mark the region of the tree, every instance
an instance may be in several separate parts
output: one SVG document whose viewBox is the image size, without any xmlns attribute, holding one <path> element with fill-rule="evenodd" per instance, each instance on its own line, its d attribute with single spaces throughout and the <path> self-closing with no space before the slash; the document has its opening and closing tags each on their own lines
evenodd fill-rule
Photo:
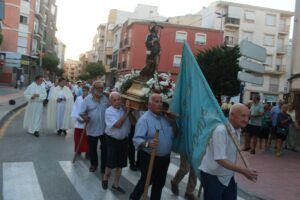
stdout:
<svg viewBox="0 0 300 200">
<path fill-rule="evenodd" d="M 90 78 L 95 78 L 99 76 L 101 76 L 105 73 L 105 69 L 102 63 L 88 63 L 86 68 L 86 72 L 89 74 Z"/>
<path fill-rule="evenodd" d="M 220 46 L 212 48 L 198 53 L 196 56 L 197 61 L 204 75 L 214 94 L 220 102 L 222 94 L 231 97 L 239 94 L 240 85 L 240 81 L 236 79 L 239 70 L 238 59 L 241 55 L 240 54 L 239 46 L 231 47 L 225 45 Z"/>
<path fill-rule="evenodd" d="M 63 73 L 64 73 L 64 69 L 56 68 L 55 72 L 56 76 L 61 77 L 62 77 Z"/>
<path fill-rule="evenodd" d="M 51 72 L 54 72 L 55 73 L 57 69 L 58 63 L 59 65 L 59 60 L 55 53 L 47 53 L 43 56 L 42 61 L 42 67 L 47 70 Z"/>
<path fill-rule="evenodd" d="M 84 80 L 85 81 L 89 79 L 90 79 L 90 78 L 89 74 L 82 74 L 78 76 L 79 81 L 80 80 Z"/>
</svg>

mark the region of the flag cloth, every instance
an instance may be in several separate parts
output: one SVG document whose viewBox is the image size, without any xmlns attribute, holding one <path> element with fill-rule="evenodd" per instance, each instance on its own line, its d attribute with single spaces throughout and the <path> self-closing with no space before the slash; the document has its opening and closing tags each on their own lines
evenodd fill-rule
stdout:
<svg viewBox="0 0 300 200">
<path fill-rule="evenodd" d="M 204 76 L 188 44 L 185 41 L 183 48 L 182 59 L 180 69 L 172 102 L 170 107 L 170 111 L 180 114 L 177 120 L 177 124 L 179 129 L 179 135 L 173 139 L 173 151 L 186 156 L 197 174 L 199 172 L 198 168 L 204 155 L 208 143 L 216 126 L 221 123 L 226 125 L 228 122 L 223 113 Z"/>
</svg>

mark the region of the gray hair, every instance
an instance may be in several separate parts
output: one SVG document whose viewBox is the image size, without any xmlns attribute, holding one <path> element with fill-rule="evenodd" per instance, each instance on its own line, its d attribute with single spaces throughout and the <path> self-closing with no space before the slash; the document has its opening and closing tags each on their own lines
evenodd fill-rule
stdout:
<svg viewBox="0 0 300 200">
<path fill-rule="evenodd" d="M 159 96 L 162 97 L 161 94 L 157 93 L 154 93 L 150 95 L 148 101 L 148 103 L 152 103 L 152 101 L 155 96 Z"/>
<path fill-rule="evenodd" d="M 231 107 L 229 112 L 229 116 L 234 112 L 235 112 L 239 110 L 243 107 L 248 107 L 246 106 L 245 105 L 240 103 L 237 103 L 235 104 Z"/>
<path fill-rule="evenodd" d="M 102 87 L 104 87 L 104 85 L 102 81 L 101 80 L 97 80 L 93 82 L 92 87 L 93 87 L 97 84 L 98 84 Z"/>
<path fill-rule="evenodd" d="M 109 101 L 111 101 L 114 96 L 118 96 L 121 97 L 120 93 L 115 91 L 113 92 L 111 92 L 109 96 Z"/>
</svg>

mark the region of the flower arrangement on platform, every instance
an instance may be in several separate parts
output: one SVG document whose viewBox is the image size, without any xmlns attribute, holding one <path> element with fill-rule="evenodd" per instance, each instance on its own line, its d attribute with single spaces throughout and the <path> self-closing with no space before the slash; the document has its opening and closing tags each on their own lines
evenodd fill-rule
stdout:
<svg viewBox="0 0 300 200">
<path fill-rule="evenodd" d="M 170 73 L 155 73 L 153 77 L 146 82 L 146 87 L 143 87 L 142 91 L 145 99 L 149 99 L 147 98 L 153 93 L 160 93 L 164 102 L 170 103 L 173 97 L 175 88 L 175 83 L 172 79 Z M 135 79 L 139 76 L 140 71 L 131 71 L 131 73 L 124 75 L 120 76 L 118 80 L 115 85 L 115 90 L 121 93 L 125 93 L 130 87 Z"/>
</svg>

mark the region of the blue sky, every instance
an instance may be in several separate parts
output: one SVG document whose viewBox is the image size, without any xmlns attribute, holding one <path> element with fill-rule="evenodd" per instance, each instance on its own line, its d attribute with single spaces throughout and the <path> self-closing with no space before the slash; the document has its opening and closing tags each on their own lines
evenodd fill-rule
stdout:
<svg viewBox="0 0 300 200">
<path fill-rule="evenodd" d="M 56 35 L 60 40 L 66 44 L 66 53 L 65 58 L 79 60 L 79 54 L 91 49 L 92 45 L 92 40 L 98 25 L 107 21 L 109 10 L 115 9 L 133 12 L 137 4 L 144 4 L 156 6 L 158 7 L 158 11 L 160 15 L 167 17 L 183 15 L 194 13 L 200 10 L 203 6 L 207 6 L 216 0 L 186 0 L 182 1 L 166 0 L 130 0 L 128 1 L 120 0 L 57 0 L 58 11 L 57 24 L 58 31 Z M 294 11 L 295 0 L 229 0 L 232 2 L 247 4 L 278 9 L 283 10 Z"/>
</svg>

